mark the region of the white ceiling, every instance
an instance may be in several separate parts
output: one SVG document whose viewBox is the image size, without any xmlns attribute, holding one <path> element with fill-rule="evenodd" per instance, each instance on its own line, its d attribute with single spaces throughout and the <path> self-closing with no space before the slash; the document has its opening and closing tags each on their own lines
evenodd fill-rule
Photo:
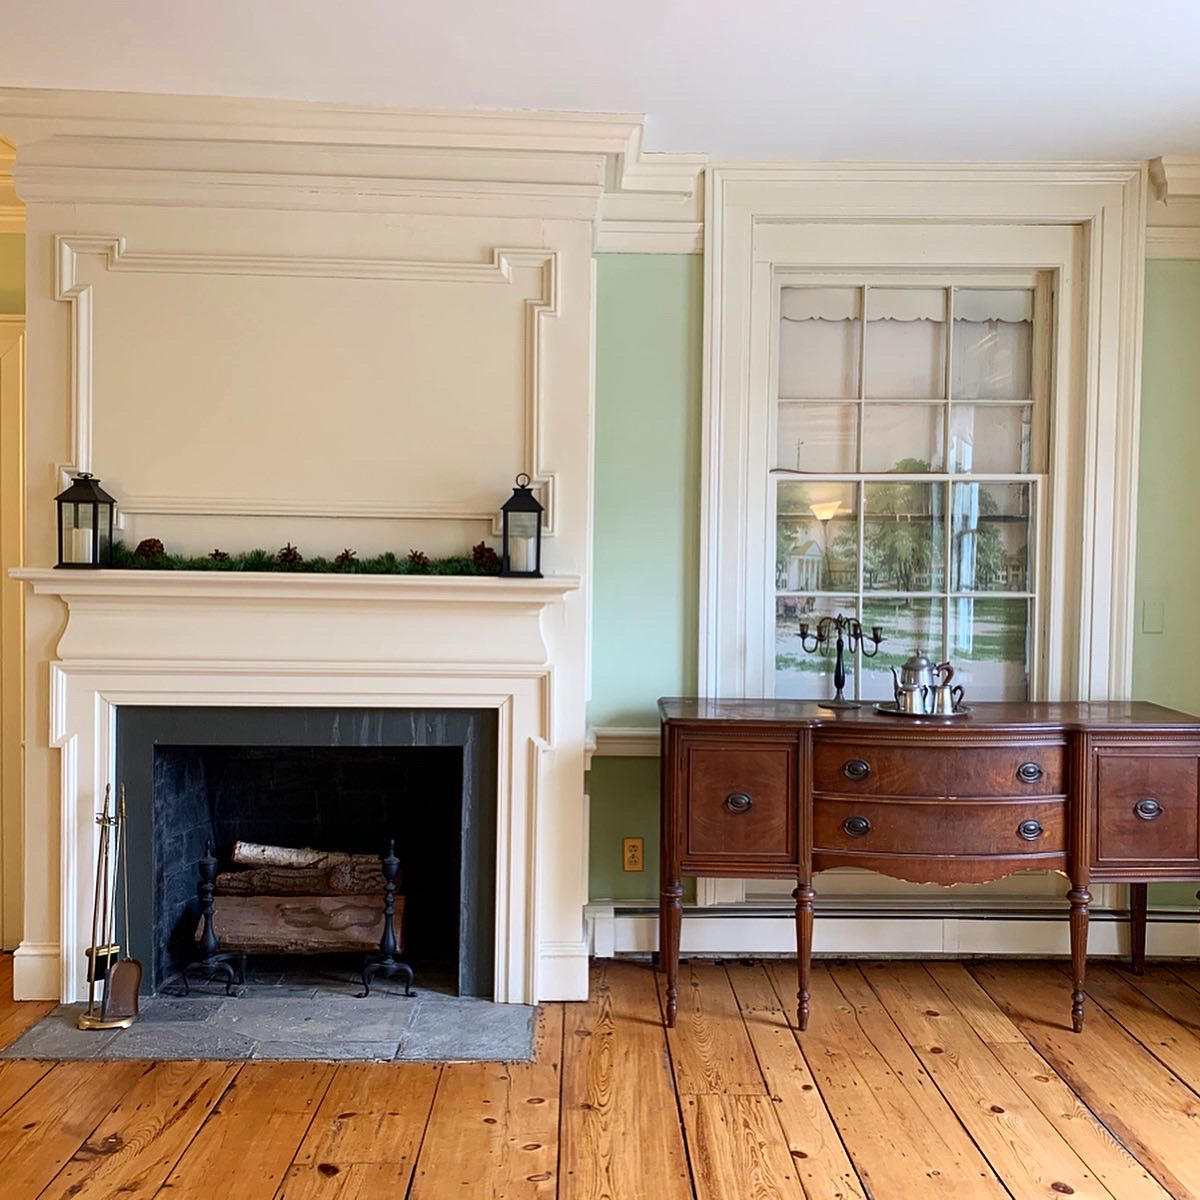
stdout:
<svg viewBox="0 0 1200 1200">
<path fill-rule="evenodd" d="M 0 0 L 0 84 L 21 86 L 279 97 L 395 106 L 532 108 L 647 113 L 650 149 L 704 153 L 726 160 L 1116 158 L 1200 153 L 1200 0 L 486 0 Z"/>
</svg>

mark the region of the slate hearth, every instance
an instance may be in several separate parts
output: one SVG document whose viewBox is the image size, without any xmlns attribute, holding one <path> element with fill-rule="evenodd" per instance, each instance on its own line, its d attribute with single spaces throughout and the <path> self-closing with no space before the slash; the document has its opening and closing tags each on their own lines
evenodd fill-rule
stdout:
<svg viewBox="0 0 1200 1200">
<path fill-rule="evenodd" d="M 357 999 L 355 982 L 347 972 L 314 966 L 309 974 L 294 969 L 282 974 L 268 966 L 251 971 L 241 995 L 228 999 L 220 987 L 193 988 L 188 997 L 167 993 L 142 999 L 142 1018 L 126 1031 L 79 1031 L 75 1024 L 82 1005 L 61 1005 L 0 1053 L 3 1059 L 308 1060 L 369 1061 L 529 1061 L 533 1058 L 534 1008 L 452 995 L 452 980 L 432 980 L 412 998 L 403 997 L 398 986 L 380 982 L 366 999 Z"/>
</svg>

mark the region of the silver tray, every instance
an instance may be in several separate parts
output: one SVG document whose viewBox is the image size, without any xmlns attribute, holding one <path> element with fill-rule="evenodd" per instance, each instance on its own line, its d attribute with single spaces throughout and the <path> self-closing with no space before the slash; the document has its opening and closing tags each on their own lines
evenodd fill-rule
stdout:
<svg viewBox="0 0 1200 1200">
<path fill-rule="evenodd" d="M 973 710 L 968 706 L 962 704 L 951 713 L 915 713 L 899 709 L 894 701 L 889 703 L 877 703 L 873 705 L 874 712 L 880 715 L 904 717 L 912 719 L 939 720 L 950 719 L 969 716 Z"/>
</svg>

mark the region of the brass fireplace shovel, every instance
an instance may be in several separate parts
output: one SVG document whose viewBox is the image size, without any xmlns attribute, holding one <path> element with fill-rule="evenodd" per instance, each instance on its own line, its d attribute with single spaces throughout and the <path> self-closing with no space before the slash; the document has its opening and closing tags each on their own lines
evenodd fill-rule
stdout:
<svg viewBox="0 0 1200 1200">
<path fill-rule="evenodd" d="M 106 1020 L 136 1019 L 138 1015 L 139 992 L 142 976 L 142 964 L 129 956 L 129 888 L 125 790 L 121 784 L 115 836 L 116 844 L 114 855 L 116 872 L 121 876 L 123 891 L 125 957 L 112 965 L 106 984 L 101 1016 Z M 117 887 L 114 882 L 113 899 L 115 908 Z"/>
</svg>

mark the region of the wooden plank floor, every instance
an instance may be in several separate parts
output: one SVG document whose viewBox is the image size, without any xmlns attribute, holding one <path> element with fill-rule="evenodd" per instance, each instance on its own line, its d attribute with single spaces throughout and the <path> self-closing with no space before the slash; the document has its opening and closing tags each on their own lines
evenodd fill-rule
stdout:
<svg viewBox="0 0 1200 1200">
<path fill-rule="evenodd" d="M 200 1197 L 206 1200 L 712 1200 L 935 1200 L 1057 1200 L 1200 1200 L 1200 968 L 1154 964 L 1141 979 L 1116 966 L 1091 965 L 1086 1031 L 1069 1032 L 1069 981 L 1056 963 L 819 963 L 814 970 L 811 1028 L 797 1035 L 789 1009 L 794 993 L 793 963 L 692 961 L 681 969 L 679 1026 L 668 1033 L 661 1026 L 662 980 L 646 963 L 597 961 L 588 1003 L 543 1005 L 539 1011 L 536 1061 L 526 1064 L 143 1063 L 139 1062 L 0 1063 L 0 1194 L 5 1200 Z M 0 957 L 0 1045 L 17 1036 L 50 1006 L 11 1002 L 11 957 Z"/>
</svg>

